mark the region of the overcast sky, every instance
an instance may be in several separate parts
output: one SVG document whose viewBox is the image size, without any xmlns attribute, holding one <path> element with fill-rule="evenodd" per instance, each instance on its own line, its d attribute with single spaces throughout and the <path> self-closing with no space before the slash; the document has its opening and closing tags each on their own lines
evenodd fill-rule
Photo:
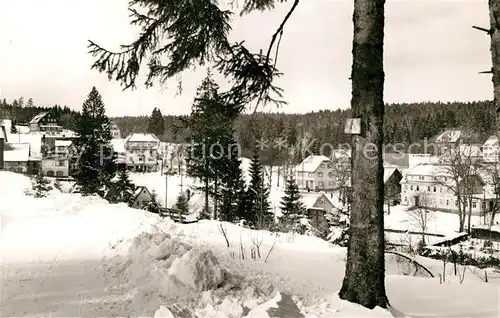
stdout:
<svg viewBox="0 0 500 318">
<path fill-rule="evenodd" d="M 87 40 L 91 39 L 110 49 L 116 49 L 117 45 L 130 42 L 136 31 L 128 25 L 127 0 L 1 0 L 0 5 L 0 96 L 9 100 L 23 96 L 26 100 L 31 96 L 36 104 L 46 105 L 61 104 L 78 110 L 93 85 L 101 92 L 109 116 L 149 115 L 154 107 L 159 107 L 164 114 L 188 114 L 196 87 L 204 75 L 203 71 L 183 74 L 183 95 L 176 96 L 176 83 L 172 82 L 168 87 L 156 87 L 146 90 L 142 84 L 133 92 L 122 92 L 118 82 L 108 82 L 106 75 L 89 70 L 93 60 L 87 52 Z M 489 26 L 487 0 L 438 0 L 402 1 L 388 0 L 386 4 L 385 62 L 385 101 L 391 102 L 436 101 L 466 101 L 492 99 L 491 76 L 477 74 L 491 67 L 488 35 L 472 29 L 472 25 Z M 290 103 L 279 111 L 300 113 L 323 109 L 348 108 L 350 104 L 351 84 L 349 80 L 351 63 L 352 1 L 303 0 L 287 25 L 281 44 L 278 67 L 284 74 L 277 84 L 285 90 L 285 98 Z M 291 3 L 287 3 L 270 12 L 253 14 L 234 20 L 232 38 L 236 40 L 244 40 L 254 49 L 267 48 L 271 36 Z M 265 110 L 278 111 L 274 107 Z"/>
</svg>

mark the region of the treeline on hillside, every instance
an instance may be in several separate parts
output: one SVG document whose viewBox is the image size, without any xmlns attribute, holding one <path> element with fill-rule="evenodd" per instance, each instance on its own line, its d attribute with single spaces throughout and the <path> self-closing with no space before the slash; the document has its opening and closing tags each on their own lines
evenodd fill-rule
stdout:
<svg viewBox="0 0 500 318">
<path fill-rule="evenodd" d="M 386 144 L 404 144 L 419 143 L 426 139 L 430 139 L 440 132 L 447 128 L 462 128 L 470 130 L 478 135 L 478 142 L 482 142 L 495 131 L 495 121 L 496 113 L 493 103 L 489 101 L 480 101 L 476 102 L 435 102 L 392 104 L 386 105 L 384 131 Z M 349 142 L 349 136 L 344 134 L 344 124 L 346 119 L 350 117 L 350 110 L 326 110 L 304 114 L 264 113 L 257 113 L 253 115 L 242 115 L 235 121 L 235 132 L 245 157 L 250 157 L 258 139 L 271 141 L 281 137 L 289 144 L 295 145 L 297 141 L 306 140 L 312 151 L 319 152 L 320 145 L 329 144 L 335 148 L 340 144 Z M 9 103 L 4 99 L 0 105 L 0 118 L 9 118 L 18 123 L 27 123 L 34 116 L 47 108 L 35 106 L 30 98 L 27 103 L 22 97 Z M 190 133 L 183 123 L 186 116 L 177 116 L 167 115 L 162 117 L 165 128 L 159 138 L 163 141 L 176 143 L 189 142 Z M 129 116 L 125 117 L 112 118 L 119 126 L 123 137 L 133 132 L 148 132 L 151 128 L 150 122 L 151 116 L 134 117 Z M 284 150 L 278 151 L 270 142 L 265 150 L 261 152 L 261 159 L 266 164 L 276 164 L 283 163 Z M 52 107 L 56 115 L 59 114 L 62 125 L 70 130 L 73 125 L 73 118 L 79 113 L 70 110 L 67 106 L 61 107 L 56 105 Z M 324 147 L 322 152 L 328 155 L 329 147 Z M 413 148 L 418 152 L 418 147 Z"/>
<path fill-rule="evenodd" d="M 386 105 L 385 113 L 384 134 L 386 144 L 405 144 L 420 143 L 426 139 L 430 139 L 447 128 L 461 128 L 470 130 L 477 134 L 477 142 L 482 142 L 495 131 L 495 119 L 496 113 L 493 103 L 489 101 L 480 101 L 476 102 L 435 102 L 392 104 Z M 340 144 L 349 142 L 349 136 L 344 134 L 344 128 L 345 120 L 350 117 L 350 110 L 325 110 L 304 114 L 264 113 L 257 113 L 253 115 L 242 115 L 236 120 L 235 127 L 237 138 L 242 148 L 243 156 L 251 157 L 252 149 L 256 146 L 257 140 L 274 140 L 281 137 L 292 144 L 300 140 L 306 140 L 312 151 L 318 152 L 321 145 L 330 144 L 335 148 Z M 189 131 L 184 127 L 180 116 L 164 116 L 165 129 L 163 135 L 159 136 L 161 140 L 169 142 L 189 142 Z M 113 119 L 119 126 L 123 135 L 133 132 L 148 132 L 149 116 L 141 117 L 122 117 Z M 266 164 L 273 163 L 279 163 L 283 160 L 282 153 L 278 153 L 271 147 L 267 147 L 267 151 L 263 151 L 262 159 Z M 322 153 L 328 154 L 329 147 L 324 147 Z M 415 147 L 416 152 L 420 148 Z"/>
<path fill-rule="evenodd" d="M 0 119 L 11 119 L 15 125 L 27 125 L 31 119 L 40 113 L 50 110 L 53 115 L 59 122 L 63 128 L 74 130 L 75 128 L 75 120 L 79 113 L 70 109 L 69 107 L 65 106 L 55 105 L 51 107 L 41 106 L 36 106 L 30 97 L 26 103 L 23 97 L 9 102 L 4 98 L 0 103 Z"/>
</svg>

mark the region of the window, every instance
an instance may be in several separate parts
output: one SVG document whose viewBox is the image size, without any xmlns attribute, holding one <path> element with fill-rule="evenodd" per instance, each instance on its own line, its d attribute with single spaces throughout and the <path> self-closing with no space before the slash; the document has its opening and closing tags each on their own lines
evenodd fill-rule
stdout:
<svg viewBox="0 0 500 318">
<path fill-rule="evenodd" d="M 321 177 L 319 178 L 323 177 L 323 173 L 319 172 L 321 173 L 318 173 L 318 177 Z"/>
<path fill-rule="evenodd" d="M 319 188 L 323 188 L 324 186 L 324 184 L 321 180 L 320 182 L 319 180 L 318 185 Z"/>
<path fill-rule="evenodd" d="M 430 193 L 431 189 L 430 191 L 430 186 L 428 186 L 427 188 L 427 192 L 428 190 Z"/>
<path fill-rule="evenodd" d="M 419 176 L 419 180 L 424 180 L 424 176 Z"/>
<path fill-rule="evenodd" d="M 449 203 L 449 200 L 446 200 L 446 204 L 448 207 Z"/>
<path fill-rule="evenodd" d="M 416 191 L 419 191 L 419 186 L 417 184 L 416 189 Z"/>
<path fill-rule="evenodd" d="M 329 172 L 328 174 L 329 178 L 333 178 L 334 177 L 334 173 L 333 172 Z"/>
<path fill-rule="evenodd" d="M 327 168 L 332 168 L 332 164 L 328 163 L 327 166 Z"/>
<path fill-rule="evenodd" d="M 308 173 L 308 176 L 311 177 L 312 177 L 312 173 Z"/>
<path fill-rule="evenodd" d="M 484 201 L 483 201 L 481 205 L 482 209 L 485 209 L 486 207 L 486 205 Z"/>
<path fill-rule="evenodd" d="M 455 200 L 455 206 L 458 206 L 458 202 L 459 201 Z"/>
<path fill-rule="evenodd" d="M 433 187 L 433 192 L 437 192 L 437 191 L 436 187 Z"/>
<path fill-rule="evenodd" d="M 334 181 L 329 181 L 328 185 L 329 183 L 329 186 L 334 186 L 335 182 L 334 184 Z"/>
<path fill-rule="evenodd" d="M 413 190 L 413 185 L 411 185 L 410 188 L 410 190 Z"/>
<path fill-rule="evenodd" d="M 406 203 L 407 201 L 407 197 L 405 195 L 404 200 Z"/>
<path fill-rule="evenodd" d="M 443 193 L 443 189 L 444 188 L 440 187 L 440 193 Z"/>
<path fill-rule="evenodd" d="M 406 186 L 405 184 L 404 189 L 407 190 L 408 186 L 407 188 L 407 184 Z"/>
<path fill-rule="evenodd" d="M 476 201 L 473 201 L 472 203 L 472 207 L 475 208 L 477 207 Z"/>
</svg>

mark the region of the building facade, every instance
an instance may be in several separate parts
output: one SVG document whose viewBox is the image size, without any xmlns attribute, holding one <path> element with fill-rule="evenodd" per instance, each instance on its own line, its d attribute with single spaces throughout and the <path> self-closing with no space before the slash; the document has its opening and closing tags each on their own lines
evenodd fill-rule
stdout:
<svg viewBox="0 0 500 318">
<path fill-rule="evenodd" d="M 335 190 L 339 188 L 349 186 L 350 182 L 350 158 L 347 152 L 338 153 L 330 158 L 318 155 L 312 155 L 303 160 L 300 164 L 295 167 L 296 179 L 299 189 L 310 191 L 318 191 Z"/>
<path fill-rule="evenodd" d="M 423 207 L 434 210 L 449 212 L 458 212 L 458 202 L 456 194 L 456 184 L 452 179 L 447 166 L 440 164 L 421 164 L 409 169 L 401 181 L 401 204 L 410 207 Z M 465 206 L 470 207 L 473 215 L 481 215 L 486 212 L 489 212 L 492 207 L 492 203 L 495 199 L 487 192 L 487 185 L 480 176 L 473 176 L 477 181 L 472 194 L 472 202 L 464 202 Z"/>
<path fill-rule="evenodd" d="M 43 132 L 49 134 L 57 134 L 62 132 L 63 130 L 62 126 L 58 123 L 57 119 L 53 116 L 51 112 L 43 112 L 33 117 L 28 125 L 31 133 L 36 132 Z"/>
<path fill-rule="evenodd" d="M 483 161 L 491 163 L 494 162 L 499 162 L 500 152 L 499 141 L 497 136 L 496 135 L 492 135 L 486 140 L 482 146 Z"/>
<path fill-rule="evenodd" d="M 126 159 L 126 163 L 127 169 L 137 172 L 156 172 L 159 168 L 159 151 L 160 141 L 154 134 L 146 133 L 133 133 L 124 139 L 124 144 Z"/>
<path fill-rule="evenodd" d="M 121 138 L 121 132 L 118 126 L 115 122 L 111 121 L 110 122 L 110 130 L 111 136 L 113 139 L 117 139 Z"/>
</svg>

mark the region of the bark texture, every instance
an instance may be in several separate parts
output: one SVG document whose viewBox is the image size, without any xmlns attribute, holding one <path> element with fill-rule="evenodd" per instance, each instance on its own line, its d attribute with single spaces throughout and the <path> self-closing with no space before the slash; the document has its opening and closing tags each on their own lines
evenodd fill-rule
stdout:
<svg viewBox="0 0 500 318">
<path fill-rule="evenodd" d="M 386 309 L 388 304 L 385 287 L 384 232 L 383 207 L 384 203 L 383 160 L 382 156 L 384 104 L 383 97 L 384 81 L 383 58 L 384 24 L 384 8 L 385 0 L 355 0 L 353 20 L 354 24 L 352 78 L 352 97 L 351 104 L 353 117 L 361 118 L 362 134 L 354 143 L 352 154 L 352 181 L 353 199 L 350 220 L 350 235 L 345 276 L 339 295 L 342 299 L 359 304 L 368 308 L 381 307 Z"/>
<path fill-rule="evenodd" d="M 493 74 L 492 79 L 494 90 L 494 101 L 496 109 L 497 136 L 500 131 L 500 0 L 488 0 L 489 7 L 490 19 L 491 41 L 491 45 L 492 69 Z"/>
</svg>

